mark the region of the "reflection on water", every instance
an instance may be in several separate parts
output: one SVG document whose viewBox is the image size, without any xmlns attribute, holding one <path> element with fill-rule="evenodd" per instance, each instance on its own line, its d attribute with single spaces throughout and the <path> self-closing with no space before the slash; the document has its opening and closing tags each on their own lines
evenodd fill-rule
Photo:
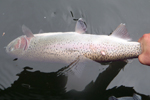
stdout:
<svg viewBox="0 0 150 100">
<path fill-rule="evenodd" d="M 84 99 L 89 99 L 109 100 L 107 99 L 111 96 L 120 97 L 127 96 L 131 96 L 135 93 L 141 95 L 143 99 L 144 98 L 149 98 L 145 96 L 136 92 L 132 87 L 127 87 L 123 86 L 117 87 L 111 88 L 113 89 L 106 90 L 107 87 L 114 78 L 124 67 L 127 63 L 123 61 L 118 61 L 114 62 L 110 62 L 109 67 L 98 75 L 95 81 L 92 81 L 85 86 L 84 90 L 80 91 L 76 91 L 74 88 L 74 90 L 66 91 L 66 85 L 68 81 L 68 75 L 70 74 L 64 74 L 62 73 L 65 69 L 65 73 L 68 69 L 70 69 L 71 64 L 62 68 L 55 72 L 47 73 L 45 73 L 38 71 L 31 72 L 32 68 L 30 67 L 24 67 L 24 70 L 16 75 L 19 76 L 18 80 L 17 80 L 8 88 L 4 90 L 0 90 L 0 99 L 22 99 L 20 98 L 29 99 L 50 99 L 55 98 L 56 100 L 59 99 L 80 99 L 80 100 Z"/>
</svg>

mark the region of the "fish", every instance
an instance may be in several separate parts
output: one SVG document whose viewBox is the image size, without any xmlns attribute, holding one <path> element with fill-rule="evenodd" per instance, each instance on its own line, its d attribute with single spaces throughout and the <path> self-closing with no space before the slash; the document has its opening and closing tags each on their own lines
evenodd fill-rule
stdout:
<svg viewBox="0 0 150 100">
<path fill-rule="evenodd" d="M 76 24 L 75 28 L 75 32 L 55 32 L 43 33 L 33 34 L 31 30 L 24 25 L 22 26 L 22 30 L 25 35 L 23 35 L 17 38 L 12 41 L 7 45 L 6 50 L 7 54 L 8 54 L 16 58 L 21 59 L 33 61 L 52 62 L 57 62 L 68 63 L 73 62 L 77 59 L 82 59 L 82 61 L 89 59 L 98 62 L 106 62 L 136 58 L 140 55 L 142 51 L 140 43 L 135 41 L 131 41 L 131 39 L 129 35 L 126 27 L 124 23 L 122 23 L 113 31 L 111 35 L 106 35 L 88 34 L 86 33 L 87 29 L 87 26 L 85 22 L 82 18 L 79 18 Z"/>
</svg>

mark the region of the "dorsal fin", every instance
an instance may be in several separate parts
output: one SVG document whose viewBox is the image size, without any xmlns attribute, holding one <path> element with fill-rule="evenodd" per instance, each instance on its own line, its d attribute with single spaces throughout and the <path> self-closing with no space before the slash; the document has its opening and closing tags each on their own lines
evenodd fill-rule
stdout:
<svg viewBox="0 0 150 100">
<path fill-rule="evenodd" d="M 24 34 L 28 37 L 34 37 L 34 36 L 31 30 L 24 25 L 22 25 L 22 30 Z"/>
<path fill-rule="evenodd" d="M 127 40 L 131 40 L 131 39 L 126 28 L 125 24 L 121 23 L 115 30 L 116 31 L 112 31 L 114 32 L 109 36 L 112 36 L 120 38 Z"/>
<path fill-rule="evenodd" d="M 81 34 L 86 32 L 87 30 L 87 26 L 85 22 L 84 22 L 82 18 L 79 18 L 76 24 L 75 30 L 77 33 L 81 33 Z"/>
</svg>

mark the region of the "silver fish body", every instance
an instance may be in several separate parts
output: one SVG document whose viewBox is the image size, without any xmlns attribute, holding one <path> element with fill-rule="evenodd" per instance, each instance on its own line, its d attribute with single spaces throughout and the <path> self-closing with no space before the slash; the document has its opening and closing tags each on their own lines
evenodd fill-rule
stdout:
<svg viewBox="0 0 150 100">
<path fill-rule="evenodd" d="M 34 34 L 34 37 L 28 37 L 25 35 L 21 36 L 14 40 L 9 44 L 8 45 L 6 49 L 6 52 L 18 58 L 29 60 L 41 61 L 56 62 L 66 62 L 66 63 L 74 61 L 77 58 L 82 56 L 95 61 L 101 62 L 108 61 L 121 60 L 138 57 L 139 54 L 141 54 L 141 50 L 140 43 L 136 42 L 129 42 L 126 40 L 116 37 L 104 35 L 99 35 L 83 34 L 79 34 L 75 32 L 67 32 L 61 33 L 63 32 L 59 32 L 55 33 L 52 33 Z"/>
<path fill-rule="evenodd" d="M 117 28 L 110 36 L 104 35 L 99 35 L 87 34 L 85 33 L 87 29 L 86 25 L 82 18 L 80 18 L 77 22 L 75 29 L 75 32 L 57 32 L 51 33 L 33 34 L 30 29 L 23 25 L 22 28 L 23 33 L 25 33 L 25 35 L 21 36 L 10 42 L 6 48 L 6 52 L 14 57 L 28 60 L 43 61 L 54 62 L 58 62 L 69 63 L 73 61 L 78 58 L 82 59 L 90 59 L 99 62 L 112 61 L 117 60 L 121 60 L 138 57 L 141 53 L 142 52 L 141 48 L 140 43 L 136 42 L 133 42 L 129 41 L 129 35 L 125 26 L 125 24 L 120 24 Z"/>
</svg>

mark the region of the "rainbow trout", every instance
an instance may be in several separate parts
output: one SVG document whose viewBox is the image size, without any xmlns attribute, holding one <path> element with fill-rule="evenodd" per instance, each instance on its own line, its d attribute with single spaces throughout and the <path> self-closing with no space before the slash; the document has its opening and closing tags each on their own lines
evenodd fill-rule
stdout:
<svg viewBox="0 0 150 100">
<path fill-rule="evenodd" d="M 126 28 L 124 24 L 120 24 L 117 28 L 111 35 L 107 36 L 108 35 L 103 35 L 85 34 L 85 33 L 87 29 L 85 22 L 84 22 L 81 17 L 77 22 L 75 30 L 75 32 L 55 32 L 51 33 L 33 34 L 26 26 L 22 25 L 22 30 L 25 35 L 23 35 L 15 39 L 11 42 L 10 42 L 6 48 L 6 52 L 14 57 L 21 59 L 31 60 L 36 61 L 59 62 L 68 63 L 72 62 L 76 59 L 81 57 L 83 58 L 87 58 L 93 60 L 97 62 L 102 62 L 119 60 L 123 60 L 131 58 L 135 58 L 139 56 L 141 54 L 141 50 L 140 43 L 138 42 L 131 42 Z"/>
</svg>

